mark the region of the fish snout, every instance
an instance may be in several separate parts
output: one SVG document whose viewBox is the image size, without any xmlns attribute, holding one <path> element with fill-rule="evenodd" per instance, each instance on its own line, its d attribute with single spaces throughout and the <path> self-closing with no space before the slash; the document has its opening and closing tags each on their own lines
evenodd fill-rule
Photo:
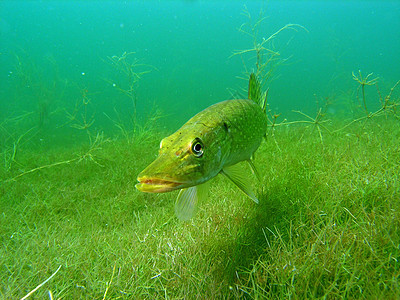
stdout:
<svg viewBox="0 0 400 300">
<path fill-rule="evenodd" d="M 140 182 L 135 185 L 135 186 L 138 190 L 142 192 L 155 193 L 159 193 L 172 191 L 178 189 L 182 186 L 182 183 L 171 180 L 164 179 L 152 177 L 142 176 L 140 176 L 136 179 Z"/>
</svg>

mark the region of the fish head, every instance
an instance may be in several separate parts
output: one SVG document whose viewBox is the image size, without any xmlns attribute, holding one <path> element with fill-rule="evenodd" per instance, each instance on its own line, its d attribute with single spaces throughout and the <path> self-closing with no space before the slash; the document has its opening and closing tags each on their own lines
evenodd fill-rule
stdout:
<svg viewBox="0 0 400 300">
<path fill-rule="evenodd" d="M 223 162 L 223 155 L 222 155 L 224 143 L 221 143 L 221 136 L 214 130 L 187 130 L 187 128 L 182 128 L 170 136 L 163 139 L 160 144 L 160 148 L 158 157 L 138 175 L 136 188 L 143 192 L 161 193 L 194 186 L 202 183 L 210 179 L 218 174 L 222 168 Z"/>
</svg>

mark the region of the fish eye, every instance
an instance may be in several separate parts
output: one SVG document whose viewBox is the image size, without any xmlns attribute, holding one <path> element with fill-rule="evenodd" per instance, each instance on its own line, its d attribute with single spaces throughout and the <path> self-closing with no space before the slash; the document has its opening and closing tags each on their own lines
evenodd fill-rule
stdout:
<svg viewBox="0 0 400 300">
<path fill-rule="evenodd" d="M 191 148 L 192 152 L 195 156 L 199 158 L 200 157 L 203 155 L 203 146 L 202 142 L 198 139 L 195 139 L 192 144 Z"/>
</svg>

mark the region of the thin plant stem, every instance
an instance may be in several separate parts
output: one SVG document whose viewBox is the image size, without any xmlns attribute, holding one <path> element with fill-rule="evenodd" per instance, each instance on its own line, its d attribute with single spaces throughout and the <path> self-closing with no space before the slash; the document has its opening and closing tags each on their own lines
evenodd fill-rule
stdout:
<svg viewBox="0 0 400 300">
<path fill-rule="evenodd" d="M 37 286 L 37 287 L 32 290 L 26 295 L 22 298 L 20 299 L 23 300 L 24 300 L 28 298 L 29 297 L 40 288 L 55 276 L 61 268 L 62 266 L 61 264 L 56 271 L 49 277 L 43 282 Z"/>
</svg>

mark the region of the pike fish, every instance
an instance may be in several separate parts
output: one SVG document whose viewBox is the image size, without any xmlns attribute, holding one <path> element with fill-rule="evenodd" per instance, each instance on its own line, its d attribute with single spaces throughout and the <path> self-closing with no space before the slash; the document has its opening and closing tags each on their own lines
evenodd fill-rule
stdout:
<svg viewBox="0 0 400 300">
<path fill-rule="evenodd" d="M 242 161 L 248 161 L 254 174 L 259 175 L 251 159 L 254 153 L 260 145 L 263 137 L 265 137 L 267 128 L 267 119 L 265 111 L 266 103 L 266 93 L 261 92 L 260 84 L 255 75 L 251 73 L 249 81 L 248 99 L 240 99 L 222 101 L 205 109 L 194 116 L 178 130 L 161 141 L 158 157 L 138 175 L 136 187 L 140 192 L 159 193 L 180 190 L 175 205 L 176 216 L 181 220 L 188 220 L 193 216 L 198 202 L 207 197 L 207 187 L 206 182 L 221 173 L 228 178 L 257 204 L 258 200 L 242 170 L 237 164 Z"/>
</svg>

